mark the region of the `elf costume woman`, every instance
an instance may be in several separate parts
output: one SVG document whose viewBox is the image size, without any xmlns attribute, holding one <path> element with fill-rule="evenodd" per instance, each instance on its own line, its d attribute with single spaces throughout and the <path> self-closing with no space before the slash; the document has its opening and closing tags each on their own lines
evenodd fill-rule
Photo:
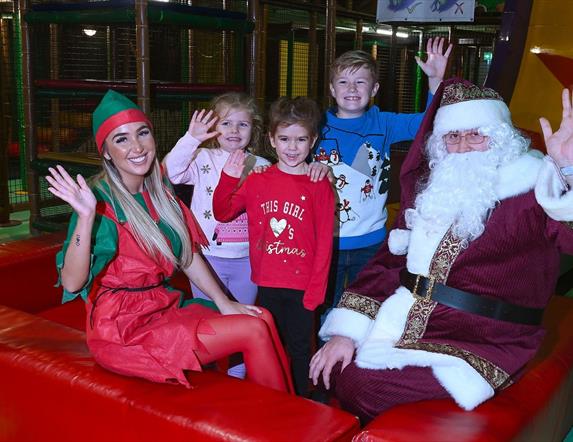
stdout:
<svg viewBox="0 0 573 442">
<path fill-rule="evenodd" d="M 141 377 L 156 382 L 174 382 L 190 387 L 183 370 L 200 370 L 203 365 L 237 352 L 243 353 L 247 369 L 247 378 L 262 385 L 285 391 L 292 389 L 285 355 L 270 315 L 257 307 L 239 304 L 228 299 L 214 280 L 199 252 L 206 239 L 190 213 L 165 187 L 157 157 L 151 121 L 129 98 L 109 90 L 93 113 L 93 131 L 104 168 L 89 186 L 80 174 L 75 180 L 60 166 L 50 168 L 49 191 L 69 204 L 73 210 L 67 239 L 56 260 L 66 303 L 80 295 L 86 302 L 86 336 L 88 346 L 96 361 L 105 368 L 124 375 Z M 182 269 L 194 284 L 211 296 L 213 302 L 198 302 L 181 305 L 181 294 L 169 285 L 169 279 L 177 268 Z"/>
</svg>

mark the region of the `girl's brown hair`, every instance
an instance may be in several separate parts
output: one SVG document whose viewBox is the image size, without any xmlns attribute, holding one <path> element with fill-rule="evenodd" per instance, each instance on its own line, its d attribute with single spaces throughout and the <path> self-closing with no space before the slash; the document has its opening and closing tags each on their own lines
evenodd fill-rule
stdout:
<svg viewBox="0 0 573 442">
<path fill-rule="evenodd" d="M 271 136 L 275 133 L 278 126 L 289 126 L 294 124 L 298 124 L 306 128 L 311 136 L 317 136 L 319 132 L 319 127 L 322 115 L 316 102 L 310 98 L 304 97 L 289 98 L 287 97 L 281 97 L 271 105 L 269 116 L 269 125 L 268 129 Z"/>
</svg>

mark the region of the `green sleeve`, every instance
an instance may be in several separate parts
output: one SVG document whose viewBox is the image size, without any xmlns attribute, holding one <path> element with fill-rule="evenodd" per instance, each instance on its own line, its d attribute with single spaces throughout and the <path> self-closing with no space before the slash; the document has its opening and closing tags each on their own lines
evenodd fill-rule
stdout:
<svg viewBox="0 0 573 442">
<path fill-rule="evenodd" d="M 63 288 L 63 303 L 73 300 L 79 295 L 86 300 L 92 285 L 94 278 L 106 267 L 116 254 L 117 249 L 118 235 L 116 226 L 114 222 L 105 216 L 97 215 L 92 232 L 92 241 L 90 263 L 90 268 L 87 282 L 82 289 L 75 292 L 69 292 Z M 69 224 L 67 237 L 65 241 L 62 250 L 56 255 L 56 263 L 59 277 L 56 286 L 61 286 L 61 270 L 63 266 L 65 254 L 71 241 L 73 232 L 77 223 L 77 215 L 73 213 Z"/>
</svg>

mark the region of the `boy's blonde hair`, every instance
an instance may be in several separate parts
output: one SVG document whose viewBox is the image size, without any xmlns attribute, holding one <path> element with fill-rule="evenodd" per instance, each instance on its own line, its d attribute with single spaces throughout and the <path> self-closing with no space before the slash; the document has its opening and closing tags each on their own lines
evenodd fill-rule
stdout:
<svg viewBox="0 0 573 442">
<path fill-rule="evenodd" d="M 262 153 L 261 141 L 263 134 L 263 118 L 260 112 L 255 99 L 247 94 L 240 92 L 230 92 L 216 96 L 212 99 L 209 105 L 209 109 L 213 110 L 219 117 L 219 121 L 227 115 L 230 110 L 237 110 L 239 109 L 247 111 L 251 116 L 252 120 L 252 132 L 248 150 L 252 153 L 258 155 Z M 209 140 L 207 147 L 219 147 L 216 137 Z"/>
<path fill-rule="evenodd" d="M 370 54 L 361 50 L 352 50 L 344 53 L 335 59 L 330 69 L 330 82 L 333 83 L 334 77 L 347 69 L 351 72 L 354 72 L 363 67 L 367 69 L 372 76 L 373 83 L 376 83 L 378 79 L 377 68 L 376 62 Z"/>
<path fill-rule="evenodd" d="M 311 136 L 317 136 L 319 132 L 319 127 L 322 115 L 316 102 L 310 98 L 304 97 L 289 98 L 287 97 L 281 97 L 271 105 L 269 115 L 269 133 L 273 136 L 279 126 L 289 126 L 294 124 L 298 124 L 306 128 Z"/>
</svg>

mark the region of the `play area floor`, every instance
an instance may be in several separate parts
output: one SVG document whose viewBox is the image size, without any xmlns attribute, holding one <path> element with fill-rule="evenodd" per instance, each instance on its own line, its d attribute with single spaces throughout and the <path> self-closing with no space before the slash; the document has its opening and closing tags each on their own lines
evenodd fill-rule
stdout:
<svg viewBox="0 0 573 442">
<path fill-rule="evenodd" d="M 21 211 L 19 212 L 15 212 L 10 215 L 10 220 L 15 221 L 20 221 L 21 223 L 15 226 L 7 227 L 0 227 L 0 243 L 24 239 L 30 237 L 29 221 L 30 211 Z"/>
</svg>

